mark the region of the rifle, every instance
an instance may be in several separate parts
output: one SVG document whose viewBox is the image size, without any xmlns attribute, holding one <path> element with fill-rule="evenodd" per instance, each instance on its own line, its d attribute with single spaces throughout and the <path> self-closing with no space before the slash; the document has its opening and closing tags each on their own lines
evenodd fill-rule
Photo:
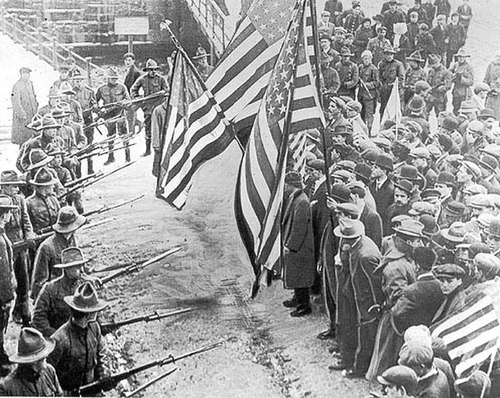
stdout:
<svg viewBox="0 0 500 398">
<path fill-rule="evenodd" d="M 29 239 L 19 241 L 15 242 L 12 243 L 12 249 L 14 250 L 27 248 L 28 246 L 28 241 L 32 240 L 36 242 L 42 241 L 49 237 L 53 235 L 53 231 L 49 232 L 45 232 L 38 235 L 34 236 L 33 239 Z M 53 228 L 49 226 L 50 230 Z"/>
<path fill-rule="evenodd" d="M 113 123 L 118 122 L 125 119 L 125 117 L 121 115 L 116 116 L 108 119 L 106 118 L 107 114 L 106 115 L 102 115 L 94 122 L 88 125 L 83 128 L 85 130 L 96 128 L 101 125 L 105 124 L 109 124 Z"/>
<path fill-rule="evenodd" d="M 195 355 L 215 349 L 222 345 L 222 341 L 205 347 L 182 354 L 176 357 L 170 355 L 161 359 L 144 364 L 123 372 L 117 373 L 86 385 L 80 387 L 71 393 L 76 396 L 88 395 L 86 396 L 94 396 L 104 391 L 108 391 L 114 388 L 117 384 L 119 382 L 126 379 L 135 374 L 156 366 L 164 366 Z"/>
<path fill-rule="evenodd" d="M 122 207 L 126 205 L 137 201 L 141 199 L 146 195 L 142 194 L 131 199 L 112 205 L 105 205 L 97 209 L 96 209 L 89 211 L 83 213 L 84 216 L 89 217 L 96 214 L 100 214 L 117 208 Z"/>
<path fill-rule="evenodd" d="M 192 311 L 192 308 L 187 308 L 165 313 L 154 312 L 148 315 L 141 316 L 130 318 L 115 322 L 109 323 L 104 323 L 100 325 L 102 334 L 105 335 L 110 333 L 118 329 L 123 326 L 141 322 L 148 322 L 186 313 Z"/>
<path fill-rule="evenodd" d="M 94 142 L 90 144 L 71 154 L 71 157 L 77 157 L 84 154 L 91 152 L 95 149 L 100 147 L 113 140 L 117 137 L 115 136 L 111 136 L 99 142 Z"/>
<path fill-rule="evenodd" d="M 175 372 L 178 368 L 176 367 L 171 369 L 170 369 L 151 380 L 150 380 L 133 391 L 125 395 L 125 398 L 128 398 L 133 396 L 142 391 L 151 385 Z"/>
<path fill-rule="evenodd" d="M 79 184 L 93 178 L 100 177 L 98 176 L 102 175 L 102 171 L 97 172 L 99 173 L 93 173 L 79 179 L 74 180 L 69 182 L 69 183 L 64 186 L 66 188 L 70 188 L 75 185 Z"/>
<path fill-rule="evenodd" d="M 81 228 L 82 231 L 85 230 L 111 222 L 117 219 L 115 218 L 117 217 L 111 217 L 113 218 L 108 218 L 94 222 L 95 223 L 84 224 Z"/>
<path fill-rule="evenodd" d="M 116 152 L 117 151 L 124 149 L 128 149 L 133 146 L 137 144 L 135 143 L 130 143 L 130 145 L 127 141 L 127 144 L 122 146 L 116 147 L 115 147 L 112 149 L 102 152 L 97 153 L 96 156 L 101 156 Z"/>
<path fill-rule="evenodd" d="M 109 172 L 104 174 L 97 178 L 93 180 L 87 181 L 73 187 L 69 190 L 56 198 L 59 200 L 76 191 L 87 187 L 113 174 L 135 163 L 137 161 L 133 161 L 133 162 L 126 163 L 126 164 L 115 169 Z"/>
<path fill-rule="evenodd" d="M 113 273 L 101 279 L 101 284 L 103 285 L 109 282 L 122 275 L 132 273 L 130 272 L 138 271 L 152 264 L 181 250 L 183 246 L 178 246 L 164 252 L 153 258 L 141 264 L 132 264 L 121 269 L 120 269 Z"/>
</svg>

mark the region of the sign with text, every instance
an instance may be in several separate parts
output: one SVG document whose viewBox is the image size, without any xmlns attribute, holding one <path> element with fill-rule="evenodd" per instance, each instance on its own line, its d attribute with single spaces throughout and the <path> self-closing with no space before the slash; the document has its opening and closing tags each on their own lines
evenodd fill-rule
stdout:
<svg viewBox="0 0 500 398">
<path fill-rule="evenodd" d="M 140 17 L 115 17 L 114 24 L 115 35 L 147 35 L 149 32 L 149 16 Z"/>
</svg>

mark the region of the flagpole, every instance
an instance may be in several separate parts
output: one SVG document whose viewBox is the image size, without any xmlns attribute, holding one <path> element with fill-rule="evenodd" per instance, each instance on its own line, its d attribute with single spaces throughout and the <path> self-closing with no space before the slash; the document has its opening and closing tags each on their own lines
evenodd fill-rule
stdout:
<svg viewBox="0 0 500 398">
<path fill-rule="evenodd" d="M 317 28 L 316 0 L 310 0 L 309 5 L 311 9 L 312 25 L 313 35 L 313 39 L 315 50 L 315 55 L 314 60 L 316 71 L 316 76 L 315 80 L 319 102 L 319 104 L 323 110 L 323 99 L 321 91 L 320 76 L 321 71 L 318 60 L 320 52 L 319 51 L 319 44 Z M 326 186 L 327 194 L 331 195 L 330 161 L 327 147 L 326 132 L 326 127 L 324 126 L 321 128 L 322 146 L 324 158 L 324 170 L 326 181 Z"/>
<path fill-rule="evenodd" d="M 179 41 L 170 27 L 171 21 L 166 20 L 160 24 L 160 29 L 165 29 L 169 34 L 174 45 L 181 53 L 185 58 L 193 70 L 194 73 L 201 83 L 202 87 L 205 92 L 211 92 L 208 90 L 204 81 L 197 69 Z M 243 155 L 245 150 L 241 142 L 235 133 L 233 125 L 227 120 L 224 114 L 221 110 L 223 116 L 223 120 L 227 127 L 230 128 L 233 133 L 233 136 L 237 143 Z"/>
<path fill-rule="evenodd" d="M 491 353 L 491 358 L 488 369 L 487 374 L 488 378 L 489 378 L 493 369 L 494 363 L 495 358 L 499 348 L 500 348 L 500 339 L 499 339 L 492 354 Z M 486 387 L 487 387 L 486 383 L 485 383 L 482 388 L 480 398 L 484 398 L 486 393 Z"/>
</svg>

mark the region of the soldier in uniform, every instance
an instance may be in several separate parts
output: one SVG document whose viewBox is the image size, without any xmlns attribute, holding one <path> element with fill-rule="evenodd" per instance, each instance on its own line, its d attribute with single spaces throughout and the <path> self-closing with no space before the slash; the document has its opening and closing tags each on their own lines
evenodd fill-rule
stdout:
<svg viewBox="0 0 500 398">
<path fill-rule="evenodd" d="M 212 72 L 214 68 L 208 62 L 210 55 L 206 52 L 204 48 L 198 47 L 195 55 L 193 59 L 196 63 L 196 68 L 200 75 L 203 81 L 206 81 Z"/>
<path fill-rule="evenodd" d="M 68 247 L 77 246 L 78 239 L 75 233 L 87 221 L 84 216 L 77 213 L 76 209 L 70 206 L 65 206 L 59 210 L 57 222 L 52 226 L 54 234 L 41 243 L 37 251 L 33 268 L 32 285 L 32 297 L 35 301 L 43 285 L 47 282 L 62 274 L 61 270 L 53 268 L 55 264 L 61 264 L 61 252 Z"/>
<path fill-rule="evenodd" d="M 340 81 L 340 86 L 338 92 L 338 96 L 347 96 L 355 100 L 355 94 L 356 88 L 358 84 L 359 78 L 358 69 L 356 65 L 349 59 L 355 55 L 351 53 L 349 49 L 345 48 L 341 48 L 341 61 L 335 65 L 335 69 L 336 69 L 339 75 Z"/>
<path fill-rule="evenodd" d="M 98 298 L 96 290 L 91 283 L 86 282 L 77 288 L 74 294 L 64 297 L 64 301 L 71 309 L 71 318 L 53 334 L 52 338 L 56 344 L 54 351 L 48 356 L 48 362 L 54 366 L 62 388 L 68 395 L 73 395 L 75 390 L 82 386 L 93 382 L 105 376 L 103 367 L 104 351 L 104 343 L 99 325 L 96 321 L 96 317 L 99 312 L 108 306 L 106 302 Z"/>
<path fill-rule="evenodd" d="M 81 250 L 76 247 L 68 247 L 61 252 L 61 264 L 54 265 L 54 269 L 62 269 L 62 275 L 59 277 L 46 283 L 42 288 L 36 301 L 33 316 L 33 326 L 41 332 L 45 337 L 49 337 L 66 322 L 70 319 L 71 313 L 70 309 L 64 301 L 64 297 L 73 295 L 79 285 L 88 280 L 84 271 L 84 266 L 89 260 L 85 259 Z"/>
<path fill-rule="evenodd" d="M 13 170 L 7 170 L 0 173 L 0 194 L 6 195 L 11 198 L 12 204 L 16 206 L 15 210 L 11 211 L 11 219 L 5 226 L 5 232 L 7 236 L 12 243 L 29 240 L 31 248 L 34 248 L 35 244 L 33 240 L 34 234 L 27 207 L 25 198 L 19 194 L 19 186 L 25 183 L 19 179 L 17 173 Z M 15 305 L 13 311 L 13 318 L 16 323 L 22 323 L 25 327 L 30 325 L 29 296 L 28 253 L 27 248 L 13 249 L 13 266 L 17 284 Z"/>
<path fill-rule="evenodd" d="M 59 77 L 52 85 L 52 87 L 57 89 L 60 90 L 62 84 L 70 84 L 70 67 L 68 64 L 64 63 L 59 66 Z"/>
<path fill-rule="evenodd" d="M 394 58 L 396 51 L 390 46 L 384 50 L 384 58 L 378 66 L 380 79 L 380 113 L 382 116 L 390 96 L 394 84 L 397 78 L 399 81 L 399 89 L 401 94 L 403 89 L 405 80 L 405 73 L 403 64 Z"/>
<path fill-rule="evenodd" d="M 455 56 L 455 60 L 450 69 L 452 76 L 453 85 L 452 96 L 453 112 L 458 115 L 462 102 L 469 99 L 472 95 L 472 87 L 474 84 L 474 71 L 471 65 L 468 64 L 467 60 L 470 56 L 462 47 Z"/>
<path fill-rule="evenodd" d="M 377 30 L 377 36 L 369 40 L 367 46 L 367 50 L 371 51 L 373 58 L 373 64 L 378 67 L 384 56 L 384 50 L 391 45 L 389 40 L 386 38 L 387 30 L 386 26 L 380 26 Z"/>
<path fill-rule="evenodd" d="M 452 75 L 450 71 L 445 68 L 441 61 L 441 57 L 436 54 L 431 54 L 429 57 L 429 63 L 430 67 L 428 78 L 428 82 L 431 87 L 431 89 L 427 98 L 427 114 L 430 114 L 433 109 L 437 116 L 446 110 L 448 93 L 451 89 L 452 85 Z"/>
<path fill-rule="evenodd" d="M 377 67 L 372 62 L 372 52 L 366 49 L 361 56 L 362 62 L 359 66 L 359 80 L 358 101 L 362 104 L 361 114 L 360 112 L 362 118 L 366 124 L 369 132 L 371 131 L 376 107 L 377 105 L 378 89 L 380 84 L 379 77 L 379 73 Z"/>
<path fill-rule="evenodd" d="M 153 59 L 148 59 L 145 68 L 143 69 L 146 73 L 135 82 L 131 89 L 131 97 L 136 99 L 139 95 L 139 90 L 142 88 L 145 97 L 162 91 L 166 93 L 169 89 L 168 84 L 165 78 L 157 73 L 158 69 L 160 68 Z M 146 148 L 145 152 L 142 156 L 149 156 L 151 153 L 151 116 L 153 109 L 164 100 L 160 97 L 159 99 L 147 102 L 141 106 L 144 113 Z"/>
<path fill-rule="evenodd" d="M 43 106 L 38 110 L 38 114 L 42 116 L 44 116 L 51 113 L 54 109 L 60 107 L 61 102 L 63 97 L 64 97 L 60 91 L 57 87 L 51 87 L 49 91 L 48 98 L 48 104 Z"/>
<path fill-rule="evenodd" d="M 63 392 L 61 388 L 54 368 L 46 362 L 46 358 L 53 350 L 55 346 L 54 342 L 47 340 L 35 329 L 27 327 L 21 330 L 18 343 L 17 353 L 10 357 L 10 362 L 18 364 L 11 373 L 0 384 L 0 396 L 41 396 L 46 397 L 63 396 Z"/>
<path fill-rule="evenodd" d="M 83 120 L 83 130 L 88 144 L 92 144 L 94 140 L 94 128 L 88 129 L 84 127 L 94 122 L 92 112 L 95 108 L 97 104 L 95 94 L 93 90 L 89 86 L 84 83 L 84 78 L 80 71 L 76 69 L 72 76 L 73 86 L 73 90 L 75 93 L 75 99 L 81 104 Z M 88 174 L 93 174 L 93 161 L 90 156 L 87 160 L 87 170 Z"/>
<path fill-rule="evenodd" d="M 408 61 L 408 66 L 406 70 L 405 80 L 404 103 L 408 103 L 415 93 L 415 84 L 419 81 L 427 81 L 427 74 L 422 66 L 426 61 L 421 57 L 420 52 L 416 51 L 406 58 L 407 63 Z"/>
<path fill-rule="evenodd" d="M 96 100 L 99 106 L 102 101 L 102 105 L 117 103 L 122 103 L 127 100 L 130 100 L 130 96 L 126 86 L 118 82 L 118 74 L 114 68 L 109 68 L 107 75 L 107 83 L 99 87 L 96 93 Z M 114 136 L 118 133 L 120 135 L 127 135 L 127 126 L 125 121 L 121 120 L 107 125 L 108 133 L 108 137 Z M 121 113 L 121 107 L 118 106 L 114 109 L 110 109 L 107 115 L 110 119 L 119 116 Z M 108 158 L 104 164 L 109 165 L 115 161 L 114 152 L 109 152 Z M 128 163 L 130 160 L 130 150 L 127 145 L 125 149 L 125 158 Z M 107 148 L 112 151 L 114 147 L 114 143 L 110 143 Z"/>
<path fill-rule="evenodd" d="M 16 210 L 17 206 L 13 204 L 11 198 L 6 195 L 0 195 L 0 376 L 5 376 L 9 370 L 7 366 L 10 363 L 4 347 L 4 335 L 7 329 L 11 303 L 15 295 L 15 279 L 13 271 L 13 256 L 11 242 L 7 236 L 5 230 L 6 225 L 10 220 L 12 211 Z"/>
<path fill-rule="evenodd" d="M 81 105 L 75 98 L 76 94 L 71 84 L 67 83 L 61 84 L 61 93 L 63 96 L 61 100 L 61 107 L 66 106 L 68 110 L 69 114 L 69 118 L 74 122 L 81 124 L 83 123 L 83 110 Z"/>
</svg>

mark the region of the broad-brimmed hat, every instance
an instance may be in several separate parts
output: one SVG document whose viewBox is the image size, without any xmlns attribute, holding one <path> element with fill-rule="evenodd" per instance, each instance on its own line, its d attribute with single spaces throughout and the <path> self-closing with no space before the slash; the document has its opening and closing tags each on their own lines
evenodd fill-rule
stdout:
<svg viewBox="0 0 500 398">
<path fill-rule="evenodd" d="M 43 167 L 42 167 L 37 170 L 33 179 L 29 181 L 29 183 L 35 186 L 49 186 L 54 185 L 56 181 L 52 174 L 49 172 L 47 168 Z"/>
<path fill-rule="evenodd" d="M 21 180 L 19 176 L 15 170 L 5 170 L 0 173 L 0 186 L 3 185 L 14 185 L 16 186 L 25 184 L 25 181 Z"/>
<path fill-rule="evenodd" d="M 365 234 L 365 230 L 364 225 L 361 221 L 357 220 L 349 219 L 341 219 L 338 226 L 334 229 L 335 236 L 346 239 L 352 239 L 357 238 Z"/>
<path fill-rule="evenodd" d="M 400 225 L 393 228 L 396 234 L 402 235 L 410 237 L 424 237 L 423 233 L 422 233 L 424 226 L 421 222 L 413 219 L 406 219 L 402 221 Z"/>
<path fill-rule="evenodd" d="M 33 363 L 47 357 L 55 348 L 55 342 L 49 339 L 45 339 L 40 331 L 30 327 L 21 328 L 20 336 L 18 342 L 17 352 L 9 357 L 9 360 L 14 363 L 25 364 Z"/>
<path fill-rule="evenodd" d="M 86 217 L 82 215 L 78 214 L 77 210 L 72 206 L 64 206 L 59 210 L 58 215 L 57 222 L 52 226 L 53 230 L 59 233 L 70 233 L 75 231 L 83 225 L 86 221 Z"/>
<path fill-rule="evenodd" d="M 435 267 L 434 266 L 433 272 L 436 278 L 461 278 L 465 277 L 465 272 L 463 268 L 455 264 L 443 264 Z"/>
<path fill-rule="evenodd" d="M 425 62 L 421 55 L 421 51 L 419 50 L 417 50 L 409 55 L 406 59 L 408 61 Z"/>
<path fill-rule="evenodd" d="M 65 95 L 71 94 L 74 95 L 76 94 L 73 89 L 73 88 L 69 82 L 64 82 L 60 85 L 59 89 L 62 94 Z"/>
<path fill-rule="evenodd" d="M 405 391 L 409 394 L 413 395 L 414 391 L 416 391 L 418 384 L 418 377 L 416 373 L 410 368 L 405 366 L 397 365 L 385 370 L 382 374 L 377 377 L 378 382 L 383 385 L 387 386 L 391 386 L 404 387 Z"/>
<path fill-rule="evenodd" d="M 36 113 L 32 118 L 30 122 L 26 125 L 27 128 L 33 130 L 38 131 L 38 129 L 41 125 L 43 118 L 39 113 Z"/>
<path fill-rule="evenodd" d="M 80 312 L 89 313 L 94 313 L 100 311 L 108 306 L 108 303 L 98 298 L 97 292 L 93 285 L 89 282 L 86 282 L 80 285 L 72 296 L 65 296 L 64 299 L 65 303 L 73 309 Z"/>
<path fill-rule="evenodd" d="M 85 259 L 83 253 L 81 249 L 76 247 L 68 247 L 61 252 L 61 263 L 54 265 L 54 268 L 62 269 L 77 266 L 83 265 L 89 262 L 89 259 Z"/>
<path fill-rule="evenodd" d="M 146 64 L 144 68 L 143 69 L 144 72 L 146 72 L 150 70 L 155 70 L 160 69 L 156 61 L 150 58 L 146 61 Z"/>
<path fill-rule="evenodd" d="M 467 233 L 466 228 L 464 223 L 460 222 L 454 222 L 450 227 L 441 231 L 442 237 L 448 241 L 454 243 L 462 243 L 464 240 L 466 233 Z"/>
<path fill-rule="evenodd" d="M 497 119 L 495 114 L 493 110 L 489 108 L 483 108 L 479 113 L 477 117 L 477 118 L 481 120 L 490 118 Z"/>
<path fill-rule="evenodd" d="M 394 186 L 402 190 L 408 194 L 410 196 L 413 190 L 413 184 L 409 181 L 404 179 L 400 179 L 393 183 Z"/>
<path fill-rule="evenodd" d="M 63 126 L 57 122 L 51 114 L 46 114 L 48 115 L 43 116 L 40 125 L 37 129 L 37 131 L 42 131 L 48 129 L 59 128 Z"/>
<path fill-rule="evenodd" d="M 11 197 L 7 195 L 1 194 L 0 195 L 0 210 L 12 210 L 17 209 L 17 206 L 13 204 Z"/>
<path fill-rule="evenodd" d="M 38 148 L 35 148 L 30 151 L 29 156 L 30 165 L 27 167 L 27 171 L 29 171 L 34 170 L 47 165 L 54 159 L 52 156 L 48 156 L 43 150 Z"/>
<path fill-rule="evenodd" d="M 348 56 L 350 57 L 355 55 L 349 50 L 350 49 L 346 47 L 342 47 L 340 52 L 340 56 L 342 57 L 344 56 Z"/>
</svg>

